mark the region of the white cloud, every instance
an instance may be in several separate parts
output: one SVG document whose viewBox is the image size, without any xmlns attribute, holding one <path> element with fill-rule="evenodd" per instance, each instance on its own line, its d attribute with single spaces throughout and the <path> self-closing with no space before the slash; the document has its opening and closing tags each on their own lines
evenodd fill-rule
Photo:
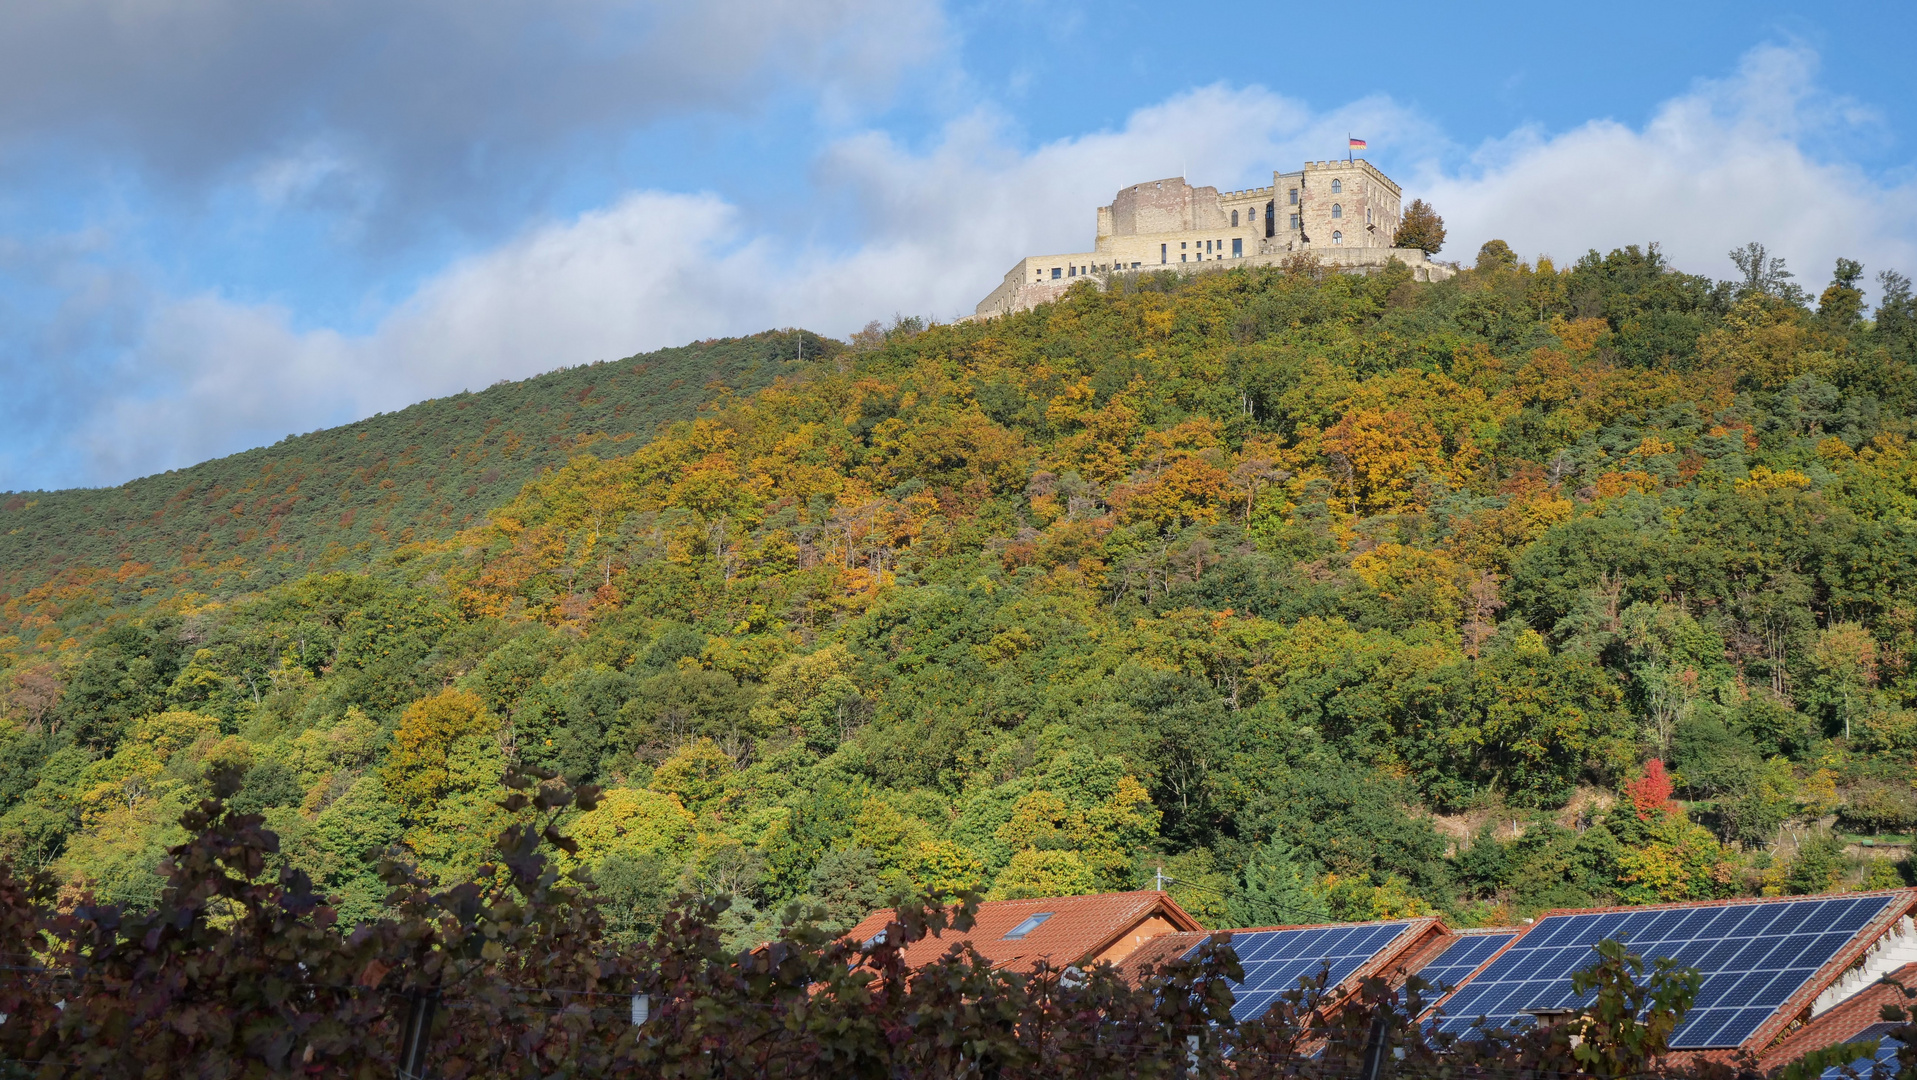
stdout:
<svg viewBox="0 0 1917 1080">
<path fill-rule="evenodd" d="M 901 311 L 947 318 L 967 312 L 1015 260 L 1033 250 L 1081 250 L 1090 245 L 1096 207 L 1125 182 L 1178 173 L 1180 164 L 1230 184 L 1269 183 L 1269 162 L 1291 160 L 1358 116 L 1374 130 L 1416 128 L 1385 102 L 1366 101 L 1325 117 L 1264 91 L 1210 87 L 1137 112 L 1123 130 L 1064 140 L 1021 154 L 995 117 L 980 112 L 952 123 L 932 151 L 914 155 L 879 134 L 861 134 L 827 148 L 818 165 L 819 187 L 857 205 L 860 236 L 844 249 L 807 246 L 769 230 L 753 230 L 740 210 L 712 196 L 641 192 L 567 222 L 550 223 L 440 272 L 366 336 L 292 331 L 293 313 L 274 306 L 244 306 L 208 294 L 161 307 L 125 359 L 120 392 L 83 427 L 95 477 L 117 480 L 493 381 L 713 336 L 795 324 L 838 335 Z"/>
<path fill-rule="evenodd" d="M 1345 130 L 1361 132 L 1402 160 L 1440 162 L 1446 144 L 1425 121 L 1384 99 L 1365 99 L 1324 115 L 1266 91 L 1213 86 L 1135 112 L 1124 127 L 1020 150 L 998 117 L 982 111 L 953 121 L 927 151 L 907 150 L 880 133 L 857 134 L 825 149 L 815 169 L 823 207 L 796 207 L 778 221 L 761 222 L 714 196 L 638 191 L 594 212 L 532 228 L 499 248 L 445 268 L 366 336 L 292 331 L 289 312 L 200 297 L 163 307 L 126 355 L 125 386 L 83 426 L 95 477 L 115 480 L 495 380 L 712 336 L 797 324 L 839 335 L 897 311 L 948 317 L 968 310 L 1021 255 L 1089 247 L 1096 208 L 1123 184 L 1186 171 L 1196 182 L 1245 187 L 1341 143 Z M 1659 239 L 1681 266 L 1727 276 L 1724 250 L 1760 238 L 1816 285 L 1838 253 L 1912 271 L 1917 220 L 1910 186 L 1885 186 L 1851 166 L 1818 159 L 1809 142 L 1833 123 L 1869 123 L 1854 106 L 1818 96 L 1805 53 L 1767 48 L 1752 54 L 1737 75 L 1668 102 L 1641 131 L 1607 120 L 1553 136 L 1526 130 L 1478 149 L 1461 173 L 1431 163 L 1404 170 L 1407 193 L 1432 199 L 1450 222 L 1453 255 L 1468 259 L 1482 239 L 1501 236 L 1520 250 L 1574 257 L 1585 250 Z M 833 206 L 854 206 L 857 223 L 842 248 L 809 245 L 792 237 Z"/>
<path fill-rule="evenodd" d="M 1872 131 L 1873 116 L 1855 103 L 1825 96 L 1815 85 L 1816 56 L 1796 48 L 1766 47 L 1749 52 L 1733 77 L 1700 83 L 1692 92 L 1664 104 L 1641 131 L 1612 121 L 1595 121 L 1554 137 L 1529 130 L 1484 146 L 1461 174 L 1428 164 L 1405 179 L 1444 213 L 1452 240 L 1445 255 L 1468 262 L 1484 239 L 1503 238 L 1522 254 L 1549 253 L 1563 262 L 1595 249 L 1656 241 L 1679 268 L 1720 277 L 1731 276 L 1725 252 L 1755 238 L 1786 259 L 1814 294 L 1840 255 L 1860 259 L 1870 268 L 1917 269 L 1917 190 L 1909 184 L 1882 184 L 1852 164 L 1823 158 L 1835 142 Z"/>
</svg>

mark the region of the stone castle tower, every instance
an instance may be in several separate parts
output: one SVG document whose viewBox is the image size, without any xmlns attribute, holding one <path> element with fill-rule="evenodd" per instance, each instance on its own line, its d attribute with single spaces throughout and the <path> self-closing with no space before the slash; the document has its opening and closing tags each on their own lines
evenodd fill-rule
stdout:
<svg viewBox="0 0 1917 1080">
<path fill-rule="evenodd" d="M 1135 184 L 1119 191 L 1110 205 L 1098 208 L 1095 246 L 1091 252 L 1026 258 L 1005 275 L 1003 282 L 978 305 L 974 318 L 1004 314 L 1054 299 L 1081 276 L 1175 268 L 1198 270 L 1194 264 L 1273 265 L 1308 252 L 1323 266 L 1353 272 L 1374 272 L 1394 257 L 1411 268 L 1419 281 L 1450 277 L 1451 268 L 1431 262 L 1420 250 L 1393 247 L 1402 212 L 1401 188 L 1367 160 L 1314 161 L 1291 173 L 1274 172 L 1272 186 L 1220 193 L 1215 187 L 1192 187 L 1181 177 Z"/>
</svg>

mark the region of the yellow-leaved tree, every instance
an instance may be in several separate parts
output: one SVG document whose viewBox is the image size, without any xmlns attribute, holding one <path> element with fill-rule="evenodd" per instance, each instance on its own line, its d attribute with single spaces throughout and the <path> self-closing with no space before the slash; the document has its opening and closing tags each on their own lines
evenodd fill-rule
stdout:
<svg viewBox="0 0 1917 1080">
<path fill-rule="evenodd" d="M 491 842 L 506 820 L 497 804 L 505 792 L 500 782 L 505 766 L 505 754 L 500 742 L 501 726 L 476 693 L 459 689 L 448 689 L 408 705 L 394 734 L 392 748 L 381 770 L 385 797 L 399 808 L 408 826 L 404 841 L 428 871 L 445 881 L 471 871 L 491 848 Z"/>
<path fill-rule="evenodd" d="M 735 761 L 711 739 L 703 737 L 683 744 L 654 770 L 650 786 L 654 791 L 676 796 L 686 808 L 696 814 L 714 808 L 723 796 L 725 781 L 736 769 Z"/>
<path fill-rule="evenodd" d="M 578 845 L 577 854 L 563 858 L 564 863 L 590 865 L 612 855 L 680 856 L 689 848 L 696 834 L 696 820 L 675 795 L 633 788 L 614 788 L 603 793 L 596 807 L 572 820 L 565 829 Z"/>
<path fill-rule="evenodd" d="M 996 838 L 1013 849 L 1012 858 L 997 876 L 991 893 L 995 898 L 1044 895 L 1078 895 L 1102 889 L 1114 890 L 1130 888 L 1134 861 L 1155 836 L 1161 816 L 1143 785 L 1130 775 L 1105 776 L 1112 764 L 1094 760 L 1089 754 L 1063 754 L 1064 769 L 1055 768 L 1046 781 L 1056 783 L 1056 790 L 1038 787 L 1016 800 L 1009 819 L 996 830 Z"/>
</svg>

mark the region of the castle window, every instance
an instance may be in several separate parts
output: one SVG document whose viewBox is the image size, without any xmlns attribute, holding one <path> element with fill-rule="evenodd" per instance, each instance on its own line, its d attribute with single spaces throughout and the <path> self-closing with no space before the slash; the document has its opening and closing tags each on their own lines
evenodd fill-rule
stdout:
<svg viewBox="0 0 1917 1080">
<path fill-rule="evenodd" d="M 1181 251 L 1187 249 L 1187 242 L 1181 242 Z"/>
<path fill-rule="evenodd" d="M 1342 193 L 1342 185 L 1340 180 L 1334 179 L 1331 183 L 1331 192 L 1334 194 Z"/>
<path fill-rule="evenodd" d="M 1331 215 L 1332 218 L 1337 219 L 1342 218 L 1342 207 L 1338 204 L 1334 204 L 1332 208 Z"/>
<path fill-rule="evenodd" d="M 1051 270 L 1051 275 L 1054 280 L 1062 278 L 1062 268 L 1054 267 Z"/>
<path fill-rule="evenodd" d="M 1233 210 L 1231 214 L 1231 224 L 1234 228 L 1239 226 L 1239 211 Z"/>
<path fill-rule="evenodd" d="M 1243 243 L 1242 238 L 1233 238 L 1232 243 L 1232 253 L 1233 257 L 1242 257 L 1243 253 Z"/>
<path fill-rule="evenodd" d="M 1290 205 L 1297 205 L 1299 200 L 1298 197 L 1298 190 L 1294 188 L 1289 190 L 1289 194 L 1288 201 Z"/>
<path fill-rule="evenodd" d="M 1373 222 L 1373 213 L 1372 209 L 1368 207 L 1366 210 L 1366 221 L 1368 225 Z"/>
<path fill-rule="evenodd" d="M 1168 262 L 1168 244 L 1161 244 L 1161 264 L 1164 264 Z"/>
<path fill-rule="evenodd" d="M 1293 214 L 1289 216 L 1289 228 L 1294 230 L 1298 229 L 1300 224 L 1299 215 Z"/>
<path fill-rule="evenodd" d="M 1334 231 L 1332 238 L 1333 245 L 1342 245 L 1342 231 Z"/>
</svg>

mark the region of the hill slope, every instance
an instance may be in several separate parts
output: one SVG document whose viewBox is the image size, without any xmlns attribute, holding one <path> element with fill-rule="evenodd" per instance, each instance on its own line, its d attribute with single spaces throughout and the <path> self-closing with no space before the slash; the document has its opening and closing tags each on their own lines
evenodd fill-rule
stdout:
<svg viewBox="0 0 1917 1080">
<path fill-rule="evenodd" d="M 21 666 L 0 654 L 0 855 L 137 905 L 157 894 L 153 867 L 213 775 L 244 775 L 235 803 L 265 816 L 285 855 L 358 917 L 389 895 L 366 853 L 386 848 L 444 882 L 472 871 L 501 822 L 501 770 L 509 759 L 605 786 L 599 808 L 564 824 L 630 936 L 680 890 L 733 898 L 731 938 L 752 943 L 787 900 L 820 901 L 844 926 L 894 887 L 1048 896 L 1138 886 L 1164 867 L 1180 901 L 1215 926 L 1443 914 L 1459 923 L 1502 923 L 1543 908 L 1899 884 L 1911 868 L 1852 852 L 1832 831 L 1907 833 L 1917 824 L 1917 317 L 1901 284 L 1864 320 L 1851 262 L 1816 302 L 1771 280 L 1721 283 L 1673 272 L 1641 249 L 1529 267 L 1488 248 L 1478 267 L 1442 283 L 1267 269 L 1143 277 L 1000 320 L 892 333 L 850 359 L 726 402 L 619 454 L 576 455 L 464 530 L 372 560 L 370 572 L 316 574 L 214 605 L 179 598 Z"/>
<path fill-rule="evenodd" d="M 184 589 L 210 595 L 261 588 L 318 569 L 361 565 L 397 544 L 451 535 L 515 493 L 528 479 L 582 453 L 625 452 L 664 422 L 685 419 L 721 391 L 750 394 L 795 369 L 800 333 L 808 358 L 824 358 L 841 345 L 805 332 L 766 332 L 747 338 L 713 340 L 560 371 L 413 405 L 406 409 L 113 487 L 0 494 L 0 635 L 71 631 Z"/>
</svg>

